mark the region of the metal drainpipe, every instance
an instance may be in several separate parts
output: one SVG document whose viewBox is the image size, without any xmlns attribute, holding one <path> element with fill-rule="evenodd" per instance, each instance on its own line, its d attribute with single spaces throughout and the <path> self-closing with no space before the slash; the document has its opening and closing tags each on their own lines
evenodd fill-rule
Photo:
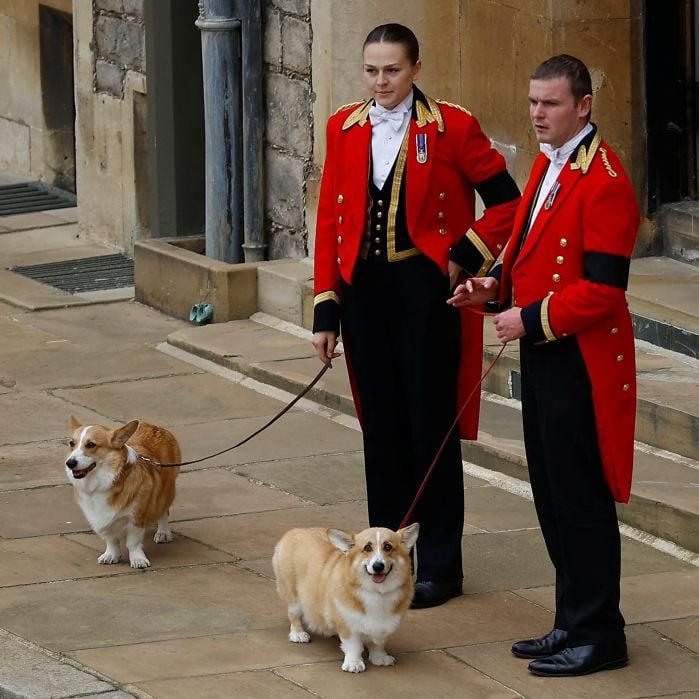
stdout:
<svg viewBox="0 0 699 699">
<path fill-rule="evenodd" d="M 202 50 L 205 117 L 205 208 L 206 212 L 205 235 L 205 253 L 209 257 L 231 263 L 243 262 L 242 235 L 243 210 L 242 155 L 243 131 L 241 121 L 241 21 L 233 16 L 233 0 L 199 0 L 200 15 L 195 24 L 202 32 Z"/>
<path fill-rule="evenodd" d="M 262 0 L 243 0 L 240 4 L 242 9 L 243 21 L 242 51 L 243 55 L 243 119 L 244 147 L 243 157 L 244 215 L 244 244 L 245 262 L 264 261 L 267 245 L 265 240 L 263 199 L 264 185 L 263 162 L 263 146 L 264 124 L 262 85 L 263 72 L 262 23 Z"/>
</svg>

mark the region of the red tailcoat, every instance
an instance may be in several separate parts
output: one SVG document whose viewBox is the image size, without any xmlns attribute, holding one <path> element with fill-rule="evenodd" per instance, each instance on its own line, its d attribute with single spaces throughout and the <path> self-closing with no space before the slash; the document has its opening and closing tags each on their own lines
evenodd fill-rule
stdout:
<svg viewBox="0 0 699 699">
<path fill-rule="evenodd" d="M 633 328 L 625 296 L 630 260 L 639 226 L 639 211 L 632 186 L 616 155 L 595 131 L 583 141 L 559 175 L 560 188 L 554 197 L 549 196 L 540 210 L 520 250 L 520 241 L 539 182 L 543 179 L 549 160 L 541 153 L 535 161 L 515 219 L 514 234 L 505 251 L 501 273 L 501 301 L 520 307 L 527 334 L 532 341 L 553 342 L 560 338 L 575 334 L 590 378 L 598 439 L 606 480 L 615 499 L 620 502 L 629 501 L 633 461 L 636 400 L 635 360 Z"/>
<path fill-rule="evenodd" d="M 407 227 L 415 247 L 435 262 L 445 275 L 450 257 L 464 266 L 470 275 L 482 277 L 496 259 L 510 235 L 520 192 L 507 173 L 504 158 L 493 148 L 474 117 L 464 108 L 428 98 L 415 88 L 415 103 L 409 128 L 405 170 Z M 341 108 L 329 119 L 327 127 L 327 151 L 320 192 L 315 241 L 314 330 L 336 330 L 341 300 L 341 279 L 350 284 L 367 225 L 368 187 L 371 145 L 370 101 Z M 482 317 L 466 310 L 462 314 L 462 351 L 459 373 L 459 406 L 480 378 L 482 362 Z M 480 392 L 476 391 L 460 421 L 461 437 L 474 439 L 477 435 Z M 418 162 L 417 134 L 426 135 L 426 162 Z M 486 207 L 483 217 L 475 219 L 475 191 L 480 194 Z"/>
</svg>

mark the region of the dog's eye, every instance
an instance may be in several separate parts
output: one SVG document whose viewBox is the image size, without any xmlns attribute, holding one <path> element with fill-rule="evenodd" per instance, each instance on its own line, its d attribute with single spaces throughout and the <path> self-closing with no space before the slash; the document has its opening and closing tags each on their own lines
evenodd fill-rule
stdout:
<svg viewBox="0 0 699 699">
<path fill-rule="evenodd" d="M 85 445 L 87 449 L 92 449 L 96 447 L 96 445 L 94 442 L 90 441 L 88 441 Z"/>
<path fill-rule="evenodd" d="M 387 542 L 386 541 L 383 545 L 383 550 L 386 552 L 390 552 L 393 548 L 391 544 Z"/>
<path fill-rule="evenodd" d="M 368 543 L 364 546 L 363 551 L 366 552 L 370 552 L 372 551 L 372 547 L 371 543 Z"/>
</svg>

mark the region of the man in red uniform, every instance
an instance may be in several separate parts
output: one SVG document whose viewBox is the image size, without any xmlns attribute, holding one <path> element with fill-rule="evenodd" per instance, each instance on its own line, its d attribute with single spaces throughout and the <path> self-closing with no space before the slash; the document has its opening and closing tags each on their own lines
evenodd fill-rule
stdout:
<svg viewBox="0 0 699 699">
<path fill-rule="evenodd" d="M 494 318 L 498 338 L 504 342 L 520 339 L 524 436 L 534 501 L 547 548 L 556 572 L 556 614 L 553 630 L 542 637 L 514 643 L 511 651 L 518 657 L 530 658 L 529 671 L 542 676 L 580 675 L 623 666 L 628 661 L 623 619 L 619 609 L 620 541 L 614 501 L 627 502 L 630 494 L 636 397 L 634 343 L 632 325 L 625 298 L 630 261 L 640 218 L 632 186 L 615 154 L 590 121 L 592 100 L 590 74 L 582 61 L 563 54 L 545 61 L 532 75 L 529 93 L 530 117 L 542 150 L 535 161 L 501 265 L 496 265 L 488 276 L 459 284 L 450 303 L 459 306 L 495 299 L 508 308 Z"/>
</svg>

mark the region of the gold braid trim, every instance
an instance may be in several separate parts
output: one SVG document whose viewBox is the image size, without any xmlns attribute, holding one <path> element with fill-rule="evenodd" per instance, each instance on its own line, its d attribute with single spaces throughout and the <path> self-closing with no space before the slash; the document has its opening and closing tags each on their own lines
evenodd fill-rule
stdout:
<svg viewBox="0 0 699 699">
<path fill-rule="evenodd" d="M 314 307 L 327 300 L 331 300 L 340 305 L 340 299 L 337 293 L 333 291 L 326 291 L 318 294 L 314 297 Z"/>
<path fill-rule="evenodd" d="M 475 246 L 479 253 L 483 256 L 484 260 L 481 267 L 475 277 L 483 277 L 492 265 L 496 258 L 491 253 L 488 247 L 484 242 L 471 227 L 466 234 L 466 238 Z"/>
<path fill-rule="evenodd" d="M 613 169 L 610 164 L 609 161 L 606 148 L 600 146 L 600 154 L 604 165 L 611 178 L 615 178 L 619 175 Z"/>
<path fill-rule="evenodd" d="M 372 104 L 372 100 L 366 100 L 365 102 L 355 103 L 359 105 L 355 110 L 350 113 L 343 124 L 342 130 L 346 130 L 356 124 L 363 127 L 368 118 L 368 113 Z"/>
<path fill-rule="evenodd" d="M 540 319 L 543 331 L 547 342 L 557 341 L 557 339 L 551 328 L 549 320 L 548 308 L 551 296 L 553 295 L 553 291 L 541 302 L 540 313 Z"/>
<path fill-rule="evenodd" d="M 571 163 L 570 164 L 570 170 L 581 170 L 583 175 L 587 173 L 601 142 L 601 137 L 598 131 L 591 142 L 589 153 L 584 145 L 580 146 L 577 153 L 576 161 Z"/>
</svg>

